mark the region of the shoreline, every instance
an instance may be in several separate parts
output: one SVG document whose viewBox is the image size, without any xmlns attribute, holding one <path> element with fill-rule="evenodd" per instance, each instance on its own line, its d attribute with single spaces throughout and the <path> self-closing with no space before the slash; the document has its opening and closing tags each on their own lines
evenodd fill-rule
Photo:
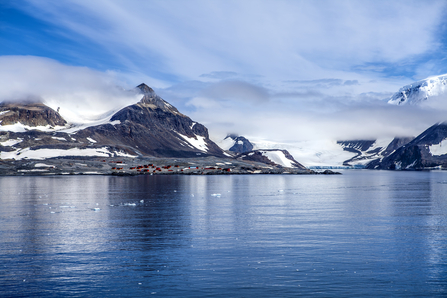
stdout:
<svg viewBox="0 0 447 298">
<path fill-rule="evenodd" d="M 6 160 L 0 160 L 0 176 L 38 176 L 81 175 L 101 175 L 124 176 L 155 175 L 240 175 L 244 174 L 251 175 L 276 175 L 280 174 L 295 175 L 342 174 L 327 169 L 320 172 L 308 169 L 288 168 L 277 166 L 273 166 L 258 162 L 249 161 L 245 161 L 229 158 L 221 158 L 210 156 L 209 157 L 191 158 L 166 158 L 144 157 L 133 158 L 123 157 L 96 158 L 78 157 L 65 157 L 44 159 Z"/>
</svg>

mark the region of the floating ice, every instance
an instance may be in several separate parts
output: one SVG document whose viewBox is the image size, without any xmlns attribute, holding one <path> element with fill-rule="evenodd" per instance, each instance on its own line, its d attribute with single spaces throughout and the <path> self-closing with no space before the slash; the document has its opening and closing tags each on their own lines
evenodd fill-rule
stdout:
<svg viewBox="0 0 447 298">
<path fill-rule="evenodd" d="M 136 206 L 136 203 L 124 203 L 123 206 Z"/>
</svg>

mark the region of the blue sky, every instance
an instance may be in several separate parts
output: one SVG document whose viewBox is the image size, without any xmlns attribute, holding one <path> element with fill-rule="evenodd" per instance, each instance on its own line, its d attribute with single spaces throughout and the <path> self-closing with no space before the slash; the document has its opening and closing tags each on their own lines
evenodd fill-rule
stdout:
<svg viewBox="0 0 447 298">
<path fill-rule="evenodd" d="M 71 1 L 8 0 L 0 2 L 0 76 L 1 82 L 0 100 L 32 94 L 43 97 L 58 97 L 81 102 L 91 101 L 88 95 L 119 86 L 130 88 L 144 81 L 163 97 L 193 118 L 205 124 L 219 135 L 229 132 L 283 139 L 290 138 L 290 131 L 278 132 L 278 127 L 293 124 L 295 134 L 303 138 L 325 133 L 334 137 L 353 136 L 360 134 L 346 118 L 365 117 L 373 107 L 381 111 L 383 101 L 402 86 L 426 77 L 447 73 L 446 52 L 446 22 L 447 2 L 443 1 L 249 1 L 161 1 L 81 0 Z M 371 135 L 387 132 L 391 134 L 413 134 L 432 121 L 433 115 L 424 114 L 419 126 L 406 123 L 401 111 L 394 116 L 386 114 L 388 118 L 396 118 L 395 122 L 387 122 L 383 128 L 370 130 Z M 310 133 L 299 129 L 305 123 L 322 118 L 329 119 L 326 126 Z M 81 90 L 75 99 L 69 99 L 74 90 Z M 97 99 L 100 103 L 109 104 L 115 100 Z M 117 96 L 116 105 L 122 105 L 123 96 Z M 268 117 L 272 122 L 262 125 Z"/>
</svg>

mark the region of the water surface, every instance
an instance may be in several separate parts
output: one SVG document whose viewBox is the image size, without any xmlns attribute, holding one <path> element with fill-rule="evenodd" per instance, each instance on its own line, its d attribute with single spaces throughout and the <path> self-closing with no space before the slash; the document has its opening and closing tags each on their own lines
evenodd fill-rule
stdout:
<svg viewBox="0 0 447 298">
<path fill-rule="evenodd" d="M 389 296 L 400 297 L 447 296 L 447 172 L 396 172 L 356 170 L 345 171 L 343 175 L 317 175 L 151 176 L 126 177 L 96 176 L 18 177 L 0 177 L 0 296 L 27 297 L 143 296 L 180 297 L 309 297 L 366 297 Z"/>
</svg>

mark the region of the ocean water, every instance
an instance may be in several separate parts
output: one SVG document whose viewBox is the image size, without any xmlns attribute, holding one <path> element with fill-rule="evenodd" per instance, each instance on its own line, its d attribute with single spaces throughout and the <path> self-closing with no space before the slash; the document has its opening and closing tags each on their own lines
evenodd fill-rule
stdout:
<svg viewBox="0 0 447 298">
<path fill-rule="evenodd" d="M 0 177 L 0 297 L 262 297 L 447 297 L 447 172 L 400 172 L 352 170 L 339 175 L 304 175 L 163 176 L 114 177 L 108 176 L 6 177 Z"/>
</svg>

